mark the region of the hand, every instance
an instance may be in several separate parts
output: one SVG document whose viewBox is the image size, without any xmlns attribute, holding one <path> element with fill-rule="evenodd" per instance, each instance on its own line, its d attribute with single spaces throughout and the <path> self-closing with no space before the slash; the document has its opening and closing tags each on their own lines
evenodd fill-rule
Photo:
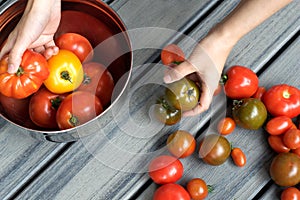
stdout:
<svg viewBox="0 0 300 200">
<path fill-rule="evenodd" d="M 22 56 L 26 49 L 32 49 L 38 52 L 43 53 L 46 58 L 47 59 L 54 55 L 58 53 L 58 48 L 55 44 L 53 38 L 56 31 L 59 25 L 61 14 L 61 0 L 49 0 L 45 1 L 37 0 L 28 0 L 24 14 L 15 28 L 10 34 L 8 38 L 6 43 L 1 50 L 0 54 L 0 58 L 9 53 L 8 62 L 8 73 L 16 73 L 22 59 Z"/>
</svg>

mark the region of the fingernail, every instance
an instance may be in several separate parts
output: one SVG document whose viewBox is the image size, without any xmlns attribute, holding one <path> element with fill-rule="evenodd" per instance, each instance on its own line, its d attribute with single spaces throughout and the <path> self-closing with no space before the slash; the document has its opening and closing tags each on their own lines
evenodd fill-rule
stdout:
<svg viewBox="0 0 300 200">
<path fill-rule="evenodd" d="M 172 80 L 170 75 L 166 75 L 165 77 L 164 75 L 164 82 L 167 83 L 171 82 Z"/>
</svg>

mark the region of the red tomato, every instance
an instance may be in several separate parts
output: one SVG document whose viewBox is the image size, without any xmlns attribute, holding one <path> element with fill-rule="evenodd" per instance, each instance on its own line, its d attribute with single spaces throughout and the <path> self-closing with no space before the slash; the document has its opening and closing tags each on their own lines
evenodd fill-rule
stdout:
<svg viewBox="0 0 300 200">
<path fill-rule="evenodd" d="M 94 52 L 92 46 L 88 40 L 88 39 L 81 35 L 76 33 L 65 33 L 61 35 L 55 40 L 57 46 L 61 49 L 65 49 L 71 51 L 78 57 L 81 62 L 85 62 L 90 61 L 93 57 Z"/>
<path fill-rule="evenodd" d="M 183 173 L 183 166 L 181 162 L 175 157 L 166 155 L 162 155 L 153 159 L 150 163 L 148 167 L 149 171 L 149 175 L 154 182 L 158 184 L 162 184 L 173 183 L 177 181 L 182 177 Z"/>
<path fill-rule="evenodd" d="M 217 90 L 216 88 L 213 95 L 214 96 L 216 96 L 221 93 L 223 89 L 223 85 L 222 84 L 218 84 Z"/>
<path fill-rule="evenodd" d="M 236 166 L 241 167 L 245 166 L 246 164 L 246 156 L 243 151 L 239 148 L 235 147 L 236 148 L 233 148 L 231 152 L 231 156 Z"/>
<path fill-rule="evenodd" d="M 58 125 L 60 129 L 66 129 L 81 125 L 92 119 L 101 113 L 103 110 L 101 103 L 98 97 L 88 92 L 78 91 L 72 93 L 65 98 L 59 107 L 56 114 L 56 120 Z"/>
<path fill-rule="evenodd" d="M 7 72 L 8 66 L 8 58 L 6 55 L 0 62 L 0 92 L 7 97 L 11 97 L 19 99 L 25 98 L 36 92 L 40 87 L 43 83 L 43 81 L 47 79 L 49 75 L 49 72 L 47 60 L 40 54 L 27 49 L 22 56 L 22 60 L 17 72 L 15 74 L 11 74 Z"/>
<path fill-rule="evenodd" d="M 286 188 L 282 191 L 281 196 L 281 200 L 300 200 L 300 191 L 295 187 L 290 187 Z"/>
<path fill-rule="evenodd" d="M 227 96 L 232 99 L 237 99 L 248 98 L 252 96 L 257 90 L 259 82 L 259 80 L 256 74 L 250 69 L 246 67 L 242 66 L 234 66 L 230 67 L 226 74 L 223 78 L 223 82 L 225 82 L 224 87 L 224 91 Z"/>
<path fill-rule="evenodd" d="M 58 128 L 58 126 L 56 122 L 56 113 L 58 108 L 60 104 L 67 95 L 68 94 L 55 94 L 51 92 L 44 87 L 39 90 L 31 97 L 29 105 L 29 112 L 31 120 L 37 125 L 44 128 L 48 128 L 50 129 L 54 128 Z"/>
<path fill-rule="evenodd" d="M 181 130 L 177 130 L 179 131 L 176 131 L 170 135 L 169 136 L 167 140 L 167 147 L 171 154 L 178 158 L 184 158 L 191 155 L 195 150 L 196 146 L 196 141 L 193 135 L 186 131 Z"/>
<path fill-rule="evenodd" d="M 221 119 L 218 124 L 217 128 L 219 133 L 223 135 L 227 135 L 233 132 L 236 126 L 236 125 L 235 121 L 231 118 L 230 117 L 226 117 L 222 119 Z"/>
<path fill-rule="evenodd" d="M 187 184 L 187 190 L 193 200 L 201 200 L 206 198 L 211 189 L 211 186 L 207 186 L 206 182 L 202 179 L 198 178 L 193 178 L 195 179 L 191 179 Z"/>
<path fill-rule="evenodd" d="M 114 87 L 114 82 L 113 78 L 111 74 L 105 66 L 99 63 L 93 62 L 89 62 L 91 63 L 87 63 L 83 64 L 84 75 L 84 79 L 80 86 L 79 86 L 78 90 L 82 91 L 86 91 L 90 92 L 94 94 L 100 99 L 103 106 L 107 106 L 111 101 L 111 99 Z"/>
<path fill-rule="evenodd" d="M 292 122 L 291 118 L 290 118 L 286 116 L 277 116 L 279 117 L 275 117 L 268 121 L 266 125 L 266 130 L 269 134 L 274 135 L 279 135 L 284 133 L 293 126 L 293 122 Z"/>
<path fill-rule="evenodd" d="M 291 118 L 295 117 L 300 114 L 300 90 L 295 87 L 285 84 L 278 84 L 280 85 L 275 85 L 266 91 L 262 98 L 263 101 L 269 113 L 274 116 L 286 116 Z"/>
<path fill-rule="evenodd" d="M 283 138 L 283 142 L 287 147 L 291 149 L 295 149 L 300 148 L 300 130 L 296 129 L 289 129 L 288 131 L 284 133 Z"/>
<path fill-rule="evenodd" d="M 177 65 L 184 61 L 185 61 L 185 57 L 184 53 L 180 47 L 175 44 L 169 44 L 162 49 L 161 54 L 161 59 L 163 64 L 165 65 L 172 66 L 173 64 Z"/>
<path fill-rule="evenodd" d="M 270 146 L 275 152 L 280 153 L 285 153 L 290 151 L 290 149 L 283 143 L 282 136 L 280 135 L 269 135 L 268 140 L 268 142 Z"/>
<path fill-rule="evenodd" d="M 297 154 L 299 157 L 300 155 L 300 148 L 295 148 L 297 149 L 292 149 L 291 152 Z"/>
<path fill-rule="evenodd" d="M 153 200 L 190 200 L 190 198 L 189 194 L 181 185 L 173 183 L 169 183 L 159 187 L 155 192 L 153 198 Z"/>
<path fill-rule="evenodd" d="M 252 98 L 255 98 L 261 100 L 261 99 L 263 95 L 266 91 L 265 87 L 258 87 L 256 91 L 252 96 Z"/>
</svg>

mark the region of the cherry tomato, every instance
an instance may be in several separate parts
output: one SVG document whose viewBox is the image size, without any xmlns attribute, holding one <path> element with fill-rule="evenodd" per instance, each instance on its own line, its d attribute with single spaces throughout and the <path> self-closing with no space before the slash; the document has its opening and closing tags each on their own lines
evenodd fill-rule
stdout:
<svg viewBox="0 0 300 200">
<path fill-rule="evenodd" d="M 218 124 L 217 128 L 219 133 L 223 135 L 227 135 L 233 132 L 236 126 L 236 124 L 234 120 L 230 117 L 226 117 L 222 119 L 221 119 Z"/>
<path fill-rule="evenodd" d="M 266 125 L 266 130 L 269 134 L 274 135 L 279 135 L 284 133 L 289 129 L 292 127 L 293 123 L 291 119 L 292 118 L 290 118 L 286 116 L 277 116 L 279 117 L 275 117 L 268 121 Z"/>
<path fill-rule="evenodd" d="M 297 154 L 299 157 L 300 155 L 300 148 L 295 148 L 297 149 L 292 149 L 291 152 Z"/>
<path fill-rule="evenodd" d="M 183 166 L 181 162 L 175 157 L 166 155 L 162 155 L 153 159 L 150 163 L 148 167 L 149 171 L 149 175 L 152 180 L 156 183 L 158 184 L 162 184 L 173 183 L 177 181 L 182 177 L 183 173 Z"/>
<path fill-rule="evenodd" d="M 243 151 L 239 148 L 235 147 L 236 148 L 233 148 L 231 152 L 231 156 L 236 166 L 241 167 L 245 166 L 246 164 L 246 156 Z"/>
<path fill-rule="evenodd" d="M 172 105 L 176 108 L 180 110 L 185 111 L 192 110 L 194 107 L 198 105 L 198 103 L 200 96 L 200 92 L 198 86 L 191 80 L 187 78 L 182 79 L 172 83 L 168 84 L 165 92 L 167 100 Z"/>
<path fill-rule="evenodd" d="M 275 85 L 273 86 L 265 92 L 262 99 L 269 113 L 274 116 L 286 116 L 290 118 L 296 117 L 296 116 L 300 114 L 300 92 L 298 88 L 285 84 L 278 84 L 280 85 Z"/>
<path fill-rule="evenodd" d="M 196 141 L 193 135 L 186 131 L 180 130 L 179 130 L 169 135 L 169 136 L 167 140 L 167 147 L 171 154 L 178 158 L 184 158 L 191 155 L 194 151 L 196 147 Z"/>
<path fill-rule="evenodd" d="M 155 192 L 153 198 L 153 200 L 190 200 L 190 198 L 189 194 L 185 189 L 185 188 L 178 184 L 173 183 L 169 183 L 159 187 Z"/>
<path fill-rule="evenodd" d="M 163 64 L 165 65 L 172 66 L 172 64 L 178 65 L 179 64 L 184 61 L 185 61 L 185 57 L 184 53 L 180 47 L 175 44 L 169 44 L 162 49 L 161 54 L 161 59 Z"/>
<path fill-rule="evenodd" d="M 19 99 L 25 98 L 36 92 L 40 87 L 43 83 L 43 81 L 47 79 L 49 75 L 49 71 L 47 61 L 41 54 L 34 52 L 30 50 L 26 50 L 22 56 L 22 60 L 17 72 L 13 74 L 7 73 L 8 65 L 8 56 L 3 57 L 0 62 L 0 92 L 7 97 L 11 97 Z"/>
<path fill-rule="evenodd" d="M 300 130 L 296 129 L 290 129 L 284 133 L 283 138 L 283 142 L 287 147 L 291 149 L 295 149 L 300 148 Z"/>
<path fill-rule="evenodd" d="M 256 91 L 252 96 L 252 98 L 255 98 L 261 100 L 263 95 L 266 91 L 265 87 L 258 87 Z"/>
<path fill-rule="evenodd" d="M 293 186 L 299 183 L 300 179 L 300 157 L 297 155 L 293 153 L 287 152 L 289 153 L 281 153 L 274 157 L 271 164 L 270 169 L 270 175 L 274 182 L 278 185 L 284 187 Z"/>
<path fill-rule="evenodd" d="M 290 147 L 289 149 L 283 142 L 282 137 L 281 135 L 269 135 L 268 138 L 268 142 L 270 146 L 275 152 L 280 153 L 285 153 L 290 151 Z"/>
<path fill-rule="evenodd" d="M 76 55 L 70 51 L 66 50 L 59 50 L 58 54 L 53 56 L 48 60 L 48 64 L 50 72 L 50 74 L 48 78 L 44 81 L 44 85 L 48 88 L 47 89 L 54 93 L 60 94 L 73 91 L 73 90 L 77 89 L 83 80 L 84 76 L 83 69 L 80 61 Z"/>
<path fill-rule="evenodd" d="M 206 136 L 201 140 L 199 149 L 199 153 L 200 159 L 201 157 L 205 163 L 212 165 L 220 165 L 224 163 L 230 155 L 231 151 L 231 147 L 230 144 L 226 138 L 220 135 L 216 134 L 211 134 Z"/>
<path fill-rule="evenodd" d="M 61 49 L 63 49 L 71 51 L 79 58 L 81 62 L 85 62 L 90 61 L 93 57 L 94 52 L 91 44 L 86 37 L 76 33 L 65 33 L 56 38 L 55 41 L 56 45 Z"/>
<path fill-rule="evenodd" d="M 216 88 L 213 95 L 214 96 L 216 96 L 221 93 L 223 89 L 223 85 L 222 84 L 218 84 L 217 90 Z"/>
<path fill-rule="evenodd" d="M 208 186 L 204 180 L 199 178 L 193 178 L 195 179 L 191 179 L 187 184 L 187 190 L 193 200 L 201 200 L 205 199 L 208 195 L 208 193 L 212 190 L 211 186 Z"/>
<path fill-rule="evenodd" d="M 224 87 L 224 91 L 226 95 L 227 96 L 232 99 L 239 99 L 248 98 L 252 96 L 257 90 L 259 82 L 259 80 L 256 74 L 250 69 L 246 67 L 242 66 L 232 66 L 232 68 L 231 66 L 224 77 L 223 75 L 223 82 L 225 82 Z"/>
<path fill-rule="evenodd" d="M 62 102 L 57 111 L 56 116 L 56 120 L 58 125 L 60 129 L 66 129 L 81 125 L 87 122 L 95 117 L 100 114 L 103 110 L 101 103 L 98 97 L 88 92 L 78 91 L 77 91 L 68 95 Z"/>
<path fill-rule="evenodd" d="M 60 104 L 67 95 L 68 94 L 55 94 L 51 92 L 44 87 L 39 90 L 31 97 L 29 105 L 29 110 L 30 118 L 34 123 L 40 127 L 47 128 L 51 129 L 58 128 L 58 126 L 56 122 L 56 113 L 58 108 Z"/>
<path fill-rule="evenodd" d="M 300 200 L 300 191 L 295 187 L 290 187 L 286 188 L 282 191 L 281 196 L 281 200 Z"/>
<path fill-rule="evenodd" d="M 113 78 L 111 74 L 105 66 L 99 63 L 93 62 L 89 62 L 91 63 L 87 63 L 83 64 L 84 78 L 84 79 L 78 89 L 84 91 L 88 91 L 94 94 L 98 97 L 99 97 L 103 106 L 107 106 L 111 101 L 111 99 L 114 87 L 114 82 Z"/>
</svg>

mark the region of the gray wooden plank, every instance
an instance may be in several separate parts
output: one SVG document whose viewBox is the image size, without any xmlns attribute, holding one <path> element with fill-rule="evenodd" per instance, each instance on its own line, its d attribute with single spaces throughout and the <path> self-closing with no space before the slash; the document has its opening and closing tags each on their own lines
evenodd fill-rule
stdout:
<svg viewBox="0 0 300 200">
<path fill-rule="evenodd" d="M 145 168 L 148 160 L 139 158 L 132 155 L 125 155 L 120 153 L 113 145 L 118 145 L 129 152 L 144 152 L 150 151 L 165 143 L 166 135 L 146 137 L 144 134 L 149 132 L 140 133 L 134 132 L 136 137 L 131 137 L 126 130 L 126 120 L 123 124 L 113 120 L 109 125 L 103 128 L 103 135 L 96 135 L 85 139 L 77 143 L 52 166 L 47 170 L 22 193 L 19 198 L 38 198 L 65 199 L 72 198 L 95 199 L 126 199 L 144 183 L 148 179 L 147 174 L 139 173 L 133 173 Z M 274 53 L 279 46 L 282 46 L 286 37 L 289 37 L 299 25 L 297 21 L 298 15 L 290 7 L 281 13 L 284 14 L 274 16 L 271 20 L 275 21 L 285 28 L 273 35 L 272 39 L 263 42 L 254 44 L 247 40 L 240 44 L 243 53 L 247 47 L 251 46 L 256 53 L 248 57 L 248 63 L 263 62 L 264 59 L 259 56 L 259 50 L 265 46 L 271 46 L 274 48 L 265 54 L 268 56 Z M 208 120 L 209 114 L 207 113 L 196 118 L 187 118 L 180 124 L 181 128 L 189 130 L 194 134 Z M 220 9 L 213 13 L 214 18 L 210 18 L 211 26 L 221 19 L 226 14 L 232 9 L 233 3 L 231 4 L 227 1 L 220 6 Z M 137 111 L 133 112 L 132 116 L 136 122 L 147 124 L 145 114 L 142 110 L 141 102 L 136 103 L 132 102 L 132 107 L 137 107 Z M 144 75 L 146 80 L 151 80 L 150 77 L 156 77 L 161 78 L 161 71 L 159 67 L 155 67 Z M 144 87 L 140 89 L 145 98 L 151 96 L 151 87 Z M 163 127 L 160 133 L 167 133 L 179 127 Z M 289 17 L 289 24 L 284 24 L 280 19 L 281 16 Z M 274 27 L 261 27 L 261 30 L 268 32 Z M 110 165 L 121 163 L 118 170 L 114 169 Z M 197 33 L 199 37 L 203 36 L 207 30 L 205 29 Z M 274 43 L 275 36 L 281 36 L 279 43 Z M 259 28 L 253 35 L 260 33 Z M 156 3 L 149 1 L 149 5 Z M 259 147 L 259 143 L 252 147 Z M 211 174 L 212 181 L 215 174 Z M 134 96 L 131 98 L 136 98 L 140 95 Z M 234 58 L 231 62 L 235 64 Z M 125 116 L 121 114 L 120 119 Z M 263 170 L 259 173 L 265 174 Z M 145 6 L 145 10 L 150 8 Z M 88 151 L 93 151 L 93 155 Z M 136 85 L 140 84 L 137 80 Z M 144 70 L 140 69 L 141 73 Z"/>
</svg>

